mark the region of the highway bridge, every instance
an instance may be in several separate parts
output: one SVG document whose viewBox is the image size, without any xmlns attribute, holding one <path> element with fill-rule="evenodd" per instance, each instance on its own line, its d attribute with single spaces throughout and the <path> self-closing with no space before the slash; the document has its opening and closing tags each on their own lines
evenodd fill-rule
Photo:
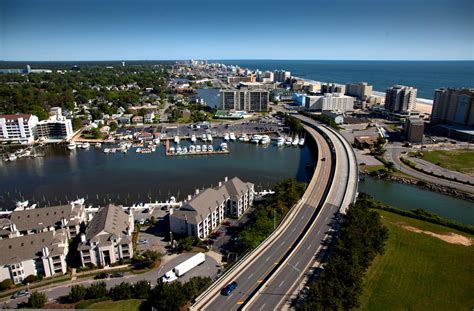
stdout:
<svg viewBox="0 0 474 311">
<path fill-rule="evenodd" d="M 212 286 L 196 299 L 195 303 L 191 306 L 190 310 L 234 310 L 241 309 L 264 310 L 272 310 L 282 308 L 299 290 L 298 285 L 304 283 L 311 267 L 319 265 L 316 255 L 321 249 L 334 221 L 334 217 L 340 212 L 344 213 L 347 208 L 355 199 L 357 191 L 358 175 L 356 159 L 351 147 L 339 133 L 306 117 L 299 115 L 294 115 L 303 122 L 305 130 L 316 141 L 317 151 L 317 162 L 314 174 L 303 196 L 299 202 L 288 214 L 275 231 L 258 247 L 243 258 L 217 280 Z M 238 282 L 238 288 L 229 296 L 220 295 L 220 291 L 224 286 L 233 281 Z"/>
</svg>

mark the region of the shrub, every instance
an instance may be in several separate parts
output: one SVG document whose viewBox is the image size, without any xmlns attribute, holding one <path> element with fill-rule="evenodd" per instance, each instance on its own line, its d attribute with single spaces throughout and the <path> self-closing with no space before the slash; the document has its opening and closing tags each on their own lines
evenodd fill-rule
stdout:
<svg viewBox="0 0 474 311">
<path fill-rule="evenodd" d="M 41 292 L 34 291 L 30 296 L 28 300 L 28 304 L 31 308 L 38 309 L 42 308 L 44 306 L 47 301 L 47 296 L 43 293 L 39 293 Z"/>
<path fill-rule="evenodd" d="M 7 279 L 3 280 L 0 284 L 0 290 L 4 290 L 9 289 L 13 286 L 13 283 L 11 279 Z"/>
<path fill-rule="evenodd" d="M 151 288 L 151 286 L 149 282 L 145 280 L 140 280 L 133 285 L 133 297 L 137 299 L 147 299 L 149 295 Z"/>
<path fill-rule="evenodd" d="M 121 300 L 130 299 L 132 294 L 132 286 L 127 282 L 122 282 L 122 283 L 110 289 L 109 294 L 110 297 L 114 300 Z"/>
<path fill-rule="evenodd" d="M 69 301 L 73 302 L 77 302 L 84 299 L 85 298 L 87 293 L 87 289 L 82 285 L 73 285 L 71 288 L 71 289 L 68 296 Z"/>
<path fill-rule="evenodd" d="M 107 293 L 106 283 L 104 282 L 98 282 L 91 284 L 87 289 L 86 295 L 86 299 L 94 299 L 101 298 L 107 296 L 108 292 Z"/>
<path fill-rule="evenodd" d="M 31 274 L 32 275 L 28 275 L 23 281 L 23 285 L 24 283 L 26 286 L 26 284 L 35 282 L 37 280 L 36 276 Z"/>
</svg>

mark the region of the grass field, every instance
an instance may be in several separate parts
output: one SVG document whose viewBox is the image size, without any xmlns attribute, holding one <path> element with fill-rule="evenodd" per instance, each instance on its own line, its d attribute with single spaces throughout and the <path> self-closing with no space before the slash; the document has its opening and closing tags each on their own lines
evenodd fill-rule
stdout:
<svg viewBox="0 0 474 311">
<path fill-rule="evenodd" d="M 89 306 L 88 309 L 101 309 L 127 311 L 132 311 L 139 310 L 139 307 L 143 300 L 137 299 L 128 299 L 130 300 L 125 300 L 115 301 L 109 300 L 101 302 L 96 303 Z"/>
<path fill-rule="evenodd" d="M 383 223 L 389 228 L 390 236 L 386 244 L 384 255 L 376 258 L 366 274 L 364 292 L 361 298 L 361 310 L 472 310 L 474 306 L 474 245 L 470 247 L 448 243 L 425 234 L 412 232 L 401 227 L 402 224 L 418 228 L 423 230 L 442 234 L 455 233 L 472 238 L 474 236 L 445 227 L 402 216 L 388 212 L 377 210 L 381 214 Z"/>
<path fill-rule="evenodd" d="M 423 152 L 423 159 L 447 169 L 453 170 L 472 175 L 474 175 L 474 151 L 466 149 L 460 149 L 456 150 L 442 150 Z"/>
<path fill-rule="evenodd" d="M 360 171 L 364 173 L 369 173 L 375 171 L 377 171 L 384 168 L 386 166 L 382 165 L 360 165 L 359 168 Z"/>
</svg>

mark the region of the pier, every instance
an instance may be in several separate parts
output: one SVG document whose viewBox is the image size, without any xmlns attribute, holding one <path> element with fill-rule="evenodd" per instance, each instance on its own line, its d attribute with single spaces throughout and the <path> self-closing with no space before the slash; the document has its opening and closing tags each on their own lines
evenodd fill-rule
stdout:
<svg viewBox="0 0 474 311">
<path fill-rule="evenodd" d="M 197 155 L 210 155 L 225 154 L 229 154 L 230 152 L 228 149 L 224 150 L 201 151 L 195 151 L 183 153 L 184 152 L 171 152 L 170 149 L 170 140 L 166 140 L 165 146 L 166 156 L 178 156 Z"/>
</svg>

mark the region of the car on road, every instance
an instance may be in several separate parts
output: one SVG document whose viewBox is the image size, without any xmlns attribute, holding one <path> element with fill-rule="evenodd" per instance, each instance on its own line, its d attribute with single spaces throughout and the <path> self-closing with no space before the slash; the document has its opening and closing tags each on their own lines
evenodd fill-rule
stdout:
<svg viewBox="0 0 474 311">
<path fill-rule="evenodd" d="M 148 240 L 144 239 L 140 239 L 137 243 L 137 245 L 144 245 L 148 244 Z"/>
<path fill-rule="evenodd" d="M 124 277 L 125 273 L 123 272 L 117 272 L 113 273 L 109 276 L 112 278 L 120 278 Z"/>
<path fill-rule="evenodd" d="M 227 296 L 228 296 L 236 289 L 238 285 L 237 282 L 233 281 L 222 289 L 221 294 Z"/>
<path fill-rule="evenodd" d="M 101 273 L 97 274 L 94 278 L 95 279 L 106 279 L 110 276 L 109 275 L 108 273 Z"/>
<path fill-rule="evenodd" d="M 12 299 L 16 299 L 17 298 L 29 296 L 29 294 L 28 290 L 22 290 L 15 292 L 11 297 Z"/>
</svg>

